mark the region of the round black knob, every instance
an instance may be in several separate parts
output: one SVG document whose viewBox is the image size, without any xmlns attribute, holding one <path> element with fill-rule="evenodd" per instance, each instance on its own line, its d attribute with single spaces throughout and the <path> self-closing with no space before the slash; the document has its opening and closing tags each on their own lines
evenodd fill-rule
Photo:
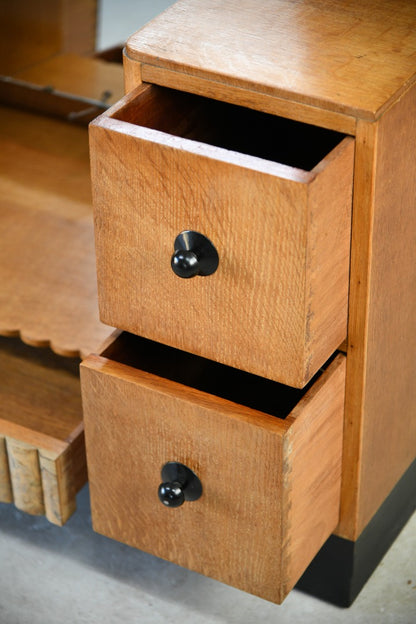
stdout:
<svg viewBox="0 0 416 624">
<path fill-rule="evenodd" d="M 205 276 L 214 273 L 218 267 L 219 261 L 218 253 L 209 239 L 200 233 L 191 230 L 187 230 L 180 233 L 176 238 L 174 244 L 174 253 L 171 260 L 171 266 L 176 275 L 182 278 L 190 278 L 199 275 Z"/>
<path fill-rule="evenodd" d="M 185 501 L 185 497 L 184 492 L 180 483 L 174 482 L 167 482 L 160 485 L 158 491 L 158 495 L 160 500 L 165 506 L 174 507 L 178 507 L 182 505 Z"/>
<path fill-rule="evenodd" d="M 193 251 L 181 250 L 177 250 L 172 257 L 171 264 L 172 268 L 176 275 L 183 278 L 189 278 L 199 274 L 200 270 L 199 261 L 197 255 Z"/>
<path fill-rule="evenodd" d="M 186 466 L 177 462 L 169 462 L 163 466 L 161 473 L 162 482 L 158 489 L 158 495 L 159 499 L 165 506 L 175 508 L 180 506 L 186 501 L 196 501 L 202 494 L 202 485 L 196 474 Z"/>
</svg>

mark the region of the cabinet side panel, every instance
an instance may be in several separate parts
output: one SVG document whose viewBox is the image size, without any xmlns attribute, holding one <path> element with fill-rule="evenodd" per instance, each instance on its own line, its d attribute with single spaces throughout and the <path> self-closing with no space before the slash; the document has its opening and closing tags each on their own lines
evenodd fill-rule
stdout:
<svg viewBox="0 0 416 624">
<path fill-rule="evenodd" d="M 343 513 L 339 534 L 354 540 L 366 526 L 383 501 L 408 467 L 416 454 L 416 266 L 415 258 L 416 242 L 416 162 L 414 148 L 416 141 L 416 88 L 412 88 L 379 120 L 374 150 L 375 159 L 371 175 L 366 182 L 372 206 L 355 204 L 355 211 L 371 208 L 373 217 L 362 216 L 356 223 L 366 224 L 369 244 L 367 249 L 369 270 L 366 297 L 361 297 L 361 308 L 354 307 L 355 291 L 362 286 L 352 273 L 351 289 L 349 358 L 356 363 L 347 373 L 346 449 L 344 478 Z M 354 354 L 355 338 L 365 346 L 359 359 Z M 360 314 L 366 318 L 361 330 L 355 321 Z M 360 250 L 353 247 L 353 254 L 359 255 Z M 353 461 L 358 468 L 351 470 Z"/>
</svg>

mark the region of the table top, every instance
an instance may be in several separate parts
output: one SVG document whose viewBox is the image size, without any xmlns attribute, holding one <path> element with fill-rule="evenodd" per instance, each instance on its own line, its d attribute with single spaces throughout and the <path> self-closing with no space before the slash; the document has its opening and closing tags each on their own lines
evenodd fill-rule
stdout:
<svg viewBox="0 0 416 624">
<path fill-rule="evenodd" d="M 180 0 L 130 38 L 126 50 L 128 56 L 133 60 L 297 102 L 370 120 L 376 119 L 416 78 L 416 2 L 412 0 L 368 0 L 356 3 L 350 0 L 228 0 Z"/>
</svg>

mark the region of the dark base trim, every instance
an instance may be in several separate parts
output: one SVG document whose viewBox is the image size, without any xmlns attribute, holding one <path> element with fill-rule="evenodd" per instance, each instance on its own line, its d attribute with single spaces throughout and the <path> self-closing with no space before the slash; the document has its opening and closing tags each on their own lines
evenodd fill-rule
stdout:
<svg viewBox="0 0 416 624">
<path fill-rule="evenodd" d="M 349 607 L 353 602 L 373 572 L 408 520 L 416 509 L 416 459 L 400 480 L 367 526 L 355 542 L 333 535 L 326 542 L 297 583 L 296 588 L 300 590 L 341 607 Z"/>
</svg>

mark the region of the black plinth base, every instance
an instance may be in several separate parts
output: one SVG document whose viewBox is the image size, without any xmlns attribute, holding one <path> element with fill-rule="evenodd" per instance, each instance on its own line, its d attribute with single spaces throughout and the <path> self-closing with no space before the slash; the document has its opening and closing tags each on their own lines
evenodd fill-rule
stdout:
<svg viewBox="0 0 416 624">
<path fill-rule="evenodd" d="M 371 575 L 416 508 L 416 459 L 384 502 L 376 514 L 355 542 L 335 536 L 330 537 L 316 556 L 298 582 L 295 588 L 310 594 L 341 607 L 347 607 L 351 605 L 368 579 Z"/>
</svg>

